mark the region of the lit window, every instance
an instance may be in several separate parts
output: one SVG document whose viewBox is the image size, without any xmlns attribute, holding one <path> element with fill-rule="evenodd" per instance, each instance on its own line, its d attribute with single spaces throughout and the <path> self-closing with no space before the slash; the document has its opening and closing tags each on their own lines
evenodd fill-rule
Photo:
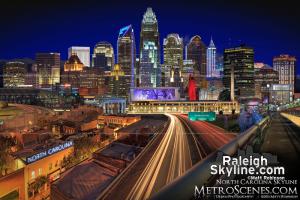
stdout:
<svg viewBox="0 0 300 200">
<path fill-rule="evenodd" d="M 38 171 L 38 172 L 39 177 L 42 173 L 42 168 L 39 168 Z"/>
<path fill-rule="evenodd" d="M 35 177 L 35 173 L 34 169 L 31 173 L 31 179 L 34 179 Z"/>
</svg>

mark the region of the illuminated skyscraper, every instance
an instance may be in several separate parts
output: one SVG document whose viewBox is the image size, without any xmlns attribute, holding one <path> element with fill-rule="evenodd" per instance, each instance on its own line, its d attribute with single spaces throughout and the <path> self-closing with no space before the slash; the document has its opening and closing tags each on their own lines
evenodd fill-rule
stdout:
<svg viewBox="0 0 300 200">
<path fill-rule="evenodd" d="M 84 65 L 85 66 L 90 67 L 90 47 L 73 46 L 68 49 L 68 58 L 69 58 L 74 54 L 76 54 Z"/>
<path fill-rule="evenodd" d="M 183 43 L 182 38 L 180 38 L 178 34 L 169 34 L 164 40 L 163 46 L 164 58 L 164 63 L 162 69 L 163 74 L 162 79 L 162 85 L 168 87 L 180 87 L 181 85 L 182 79 L 181 72 L 182 74 L 183 60 Z"/>
<path fill-rule="evenodd" d="M 195 79 L 197 87 L 199 87 L 200 81 L 206 77 L 206 47 L 202 40 L 200 36 L 196 35 L 197 36 L 192 37 L 186 47 L 186 59 L 191 60 L 195 63 L 194 67 L 195 73 Z"/>
<path fill-rule="evenodd" d="M 27 71 L 25 63 L 21 62 L 8 62 L 4 65 L 3 70 L 3 86 L 7 88 L 9 88 L 18 87 L 25 84 L 25 78 Z"/>
<path fill-rule="evenodd" d="M 45 88 L 50 87 L 55 84 L 60 82 L 60 53 L 37 53 L 36 56 L 36 60 L 38 79 L 38 86 L 42 88 Z"/>
<path fill-rule="evenodd" d="M 231 78 L 231 70 L 233 70 L 234 82 L 234 87 L 235 93 L 238 97 L 243 98 L 250 98 L 254 97 L 255 93 L 254 74 L 254 49 L 243 45 L 235 48 L 224 49 L 224 74 L 223 81 L 225 88 L 230 90 Z"/>
<path fill-rule="evenodd" d="M 117 59 L 118 63 L 121 67 L 127 79 L 125 79 L 126 83 L 126 90 L 129 92 L 130 87 L 135 87 L 135 77 L 136 73 L 135 69 L 136 55 L 136 47 L 135 43 L 134 30 L 133 31 L 132 24 L 121 29 L 120 28 L 117 44 Z"/>
<path fill-rule="evenodd" d="M 147 8 L 147 10 L 144 14 L 141 26 L 140 41 L 140 54 L 139 77 L 139 82 L 141 87 L 159 87 L 161 84 L 161 77 L 160 54 L 160 45 L 159 38 L 158 25 L 155 13 L 152 10 L 152 8 Z"/>
<path fill-rule="evenodd" d="M 216 48 L 212 39 L 211 38 L 210 43 L 207 49 L 207 76 L 208 78 L 219 77 L 218 73 L 216 69 Z"/>
<path fill-rule="evenodd" d="M 273 67 L 277 72 L 278 70 L 279 78 L 279 84 L 288 84 L 292 86 L 290 87 L 294 87 L 295 77 L 295 70 L 296 58 L 292 56 L 288 55 L 281 55 L 273 58 Z"/>
<path fill-rule="evenodd" d="M 114 51 L 113 47 L 110 43 L 103 41 L 104 42 L 100 42 L 95 45 L 94 50 L 92 57 L 92 66 L 101 68 L 101 70 L 106 71 L 111 71 L 113 66 L 114 66 L 115 61 L 114 56 Z"/>
</svg>

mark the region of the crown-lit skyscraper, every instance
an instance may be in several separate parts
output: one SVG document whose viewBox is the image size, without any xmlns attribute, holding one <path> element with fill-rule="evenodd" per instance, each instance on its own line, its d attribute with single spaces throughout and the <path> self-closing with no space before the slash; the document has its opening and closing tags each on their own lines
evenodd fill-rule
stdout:
<svg viewBox="0 0 300 200">
<path fill-rule="evenodd" d="M 109 43 L 105 41 L 101 41 L 103 42 L 100 42 L 95 45 L 92 57 L 92 66 L 101 68 L 104 71 L 111 71 L 115 63 L 114 60 L 114 51 L 113 46 Z"/>
<path fill-rule="evenodd" d="M 152 8 L 147 8 L 147 10 L 144 14 L 141 26 L 140 41 L 140 54 L 139 77 L 139 86 L 144 87 L 157 87 L 161 86 L 161 77 L 160 54 L 160 45 L 159 38 L 158 25 L 155 13 L 152 10 Z"/>
<path fill-rule="evenodd" d="M 117 44 L 117 59 L 118 63 L 121 67 L 121 68 L 124 72 L 126 84 L 126 90 L 129 94 L 129 92 L 130 87 L 135 87 L 135 77 L 136 73 L 135 69 L 136 55 L 136 47 L 135 42 L 134 31 L 131 24 L 127 26 L 120 29 Z"/>
<path fill-rule="evenodd" d="M 219 77 L 218 73 L 217 75 L 216 64 L 216 48 L 212 39 L 211 37 L 210 43 L 207 49 L 207 63 L 206 61 L 207 67 L 207 77 L 210 78 Z"/>
</svg>

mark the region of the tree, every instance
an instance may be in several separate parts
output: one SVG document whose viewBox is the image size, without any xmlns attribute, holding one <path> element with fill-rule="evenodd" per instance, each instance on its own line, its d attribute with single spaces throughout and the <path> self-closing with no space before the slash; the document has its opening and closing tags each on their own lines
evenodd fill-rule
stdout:
<svg viewBox="0 0 300 200">
<path fill-rule="evenodd" d="M 45 176 L 40 176 L 36 178 L 33 183 L 29 184 L 28 189 L 29 192 L 31 192 L 33 197 L 34 197 L 36 192 L 40 193 L 39 192 L 39 191 L 47 182 L 48 184 L 48 178 Z"/>
<path fill-rule="evenodd" d="M 11 137 L 8 137 L 0 136 L 0 175 L 6 174 L 8 169 L 12 168 L 14 163 L 14 160 L 10 154 L 11 152 L 11 147 L 15 146 L 16 144 L 15 139 Z"/>
</svg>

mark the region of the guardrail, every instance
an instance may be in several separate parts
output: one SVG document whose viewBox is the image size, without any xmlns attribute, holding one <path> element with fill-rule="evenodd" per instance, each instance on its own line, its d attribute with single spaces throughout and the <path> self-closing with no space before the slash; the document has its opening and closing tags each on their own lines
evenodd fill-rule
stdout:
<svg viewBox="0 0 300 200">
<path fill-rule="evenodd" d="M 183 175 L 170 184 L 166 186 L 159 192 L 150 198 L 153 200 L 174 199 L 179 200 L 183 199 L 184 200 L 193 198 L 195 190 L 195 186 L 201 186 L 207 184 L 213 180 L 215 176 L 210 174 L 210 166 L 215 163 L 216 165 L 221 164 L 216 159 L 219 153 L 221 152 L 227 155 L 231 156 L 235 155 L 239 148 L 244 147 L 248 142 L 255 134 L 260 133 L 267 127 L 270 121 L 270 117 L 265 117 L 260 123 L 255 125 L 251 127 L 247 130 L 239 135 L 234 139 L 230 142 L 211 154 L 203 160 L 198 163 L 190 169 Z"/>
</svg>

